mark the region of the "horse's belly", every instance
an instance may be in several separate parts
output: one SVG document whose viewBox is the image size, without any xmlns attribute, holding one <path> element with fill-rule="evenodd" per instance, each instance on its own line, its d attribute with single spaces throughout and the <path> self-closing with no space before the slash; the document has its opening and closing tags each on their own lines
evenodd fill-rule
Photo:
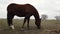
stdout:
<svg viewBox="0 0 60 34">
<path fill-rule="evenodd" d="M 24 17 L 25 15 L 20 14 L 22 15 L 18 14 L 15 16 Z"/>
<path fill-rule="evenodd" d="M 26 15 L 22 14 L 24 15 L 21 14 L 15 14 L 16 16 L 23 17 Z"/>
<path fill-rule="evenodd" d="M 21 17 L 31 16 L 33 14 L 25 13 L 18 13 L 14 15 Z"/>
</svg>

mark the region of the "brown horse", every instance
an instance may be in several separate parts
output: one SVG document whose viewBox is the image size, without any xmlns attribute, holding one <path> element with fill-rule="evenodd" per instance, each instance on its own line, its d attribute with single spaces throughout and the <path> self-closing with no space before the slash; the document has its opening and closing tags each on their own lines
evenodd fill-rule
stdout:
<svg viewBox="0 0 60 34">
<path fill-rule="evenodd" d="M 13 29 L 15 28 L 11 25 L 14 25 L 12 23 L 12 19 L 13 19 L 15 15 L 21 17 L 25 17 L 24 22 L 22 27 L 24 27 L 25 22 L 27 21 L 27 26 L 29 29 L 29 21 L 31 16 L 33 15 L 35 18 L 35 24 L 36 24 L 38 29 L 40 29 L 41 19 L 39 17 L 38 10 L 37 12 L 36 8 L 29 4 L 22 4 L 24 5 L 12 3 L 9 5 L 8 4 L 7 11 L 7 17 L 8 25 Z"/>
</svg>

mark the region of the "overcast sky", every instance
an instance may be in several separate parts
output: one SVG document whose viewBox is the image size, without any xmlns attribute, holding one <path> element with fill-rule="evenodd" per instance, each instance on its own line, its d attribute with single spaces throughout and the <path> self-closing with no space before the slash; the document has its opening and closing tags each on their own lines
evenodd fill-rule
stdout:
<svg viewBox="0 0 60 34">
<path fill-rule="evenodd" d="M 12 3 L 24 4 L 28 3 L 34 6 L 38 11 L 41 17 L 42 13 L 43 14 L 49 15 L 47 16 L 51 19 L 54 19 L 54 16 L 59 16 L 60 14 L 60 0 L 0 0 L 0 18 L 7 18 L 7 10 L 6 9 L 9 4 Z M 17 18 L 19 18 L 18 16 Z M 33 18 L 32 16 L 31 18 Z M 15 17 L 16 19 L 16 16 Z"/>
</svg>

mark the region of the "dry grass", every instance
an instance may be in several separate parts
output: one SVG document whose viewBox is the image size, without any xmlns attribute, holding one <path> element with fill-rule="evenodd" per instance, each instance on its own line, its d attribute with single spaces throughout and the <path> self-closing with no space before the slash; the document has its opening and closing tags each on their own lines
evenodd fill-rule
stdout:
<svg viewBox="0 0 60 34">
<path fill-rule="evenodd" d="M 0 34 L 60 34 L 60 21 L 56 20 L 48 20 L 42 21 L 41 25 L 41 29 L 37 29 L 35 24 L 34 21 L 35 20 L 30 20 L 30 29 L 28 31 L 26 24 L 27 24 L 26 22 L 25 26 L 23 30 L 21 27 L 23 23 L 23 19 L 21 20 L 15 19 L 17 20 L 13 20 L 13 23 L 15 27 L 15 30 L 13 30 L 9 29 L 8 25 L 7 24 L 7 20 L 5 19 L 0 19 Z"/>
</svg>

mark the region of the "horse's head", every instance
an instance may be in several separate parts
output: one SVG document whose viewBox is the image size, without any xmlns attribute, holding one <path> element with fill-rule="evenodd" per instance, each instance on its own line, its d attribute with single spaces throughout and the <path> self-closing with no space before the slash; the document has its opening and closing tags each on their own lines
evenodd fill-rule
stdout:
<svg viewBox="0 0 60 34">
<path fill-rule="evenodd" d="M 41 19 L 36 19 L 35 24 L 36 24 L 38 29 L 40 29 L 41 25 Z"/>
</svg>

